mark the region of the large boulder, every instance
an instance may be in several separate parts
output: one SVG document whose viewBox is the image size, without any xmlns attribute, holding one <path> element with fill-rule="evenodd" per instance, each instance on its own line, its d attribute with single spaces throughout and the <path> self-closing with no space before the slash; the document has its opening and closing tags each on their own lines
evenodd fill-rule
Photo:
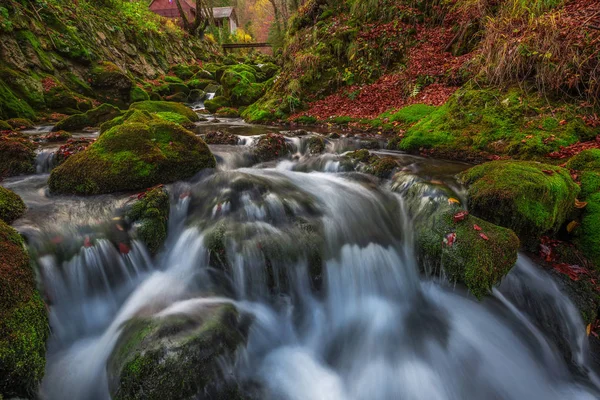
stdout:
<svg viewBox="0 0 600 400">
<path fill-rule="evenodd" d="M 447 187 L 421 181 L 416 177 L 404 174 L 396 174 L 393 189 L 404 197 L 408 215 L 413 219 L 415 247 L 419 263 L 425 270 L 437 275 L 443 272 L 450 280 L 464 284 L 475 297 L 481 298 L 509 272 L 516 262 L 520 239 L 510 230 L 490 223 L 467 213 L 464 208 Z"/>
<path fill-rule="evenodd" d="M 29 258 L 24 249 L 23 242 L 19 234 L 9 226 L 0 220 L 0 289 L 0 347 L 0 398 L 30 398 L 36 391 L 45 371 L 45 343 L 49 335 L 49 328 L 45 305 L 36 289 L 34 275 L 29 262 Z"/>
<path fill-rule="evenodd" d="M 22 199 L 15 193 L 11 191 L 0 186 L 0 220 L 1 220 L 9 224 L 23 215 L 26 209 L 26 207 Z"/>
<path fill-rule="evenodd" d="M 113 63 L 109 62 L 101 62 L 94 66 L 91 70 L 89 79 L 92 87 L 96 90 L 96 95 L 105 102 L 118 105 L 123 105 L 129 102 L 130 96 L 130 92 L 133 86 L 133 81 L 123 70 Z"/>
<path fill-rule="evenodd" d="M 118 108 L 112 105 L 105 103 L 82 114 L 76 114 L 68 117 L 60 121 L 53 127 L 53 131 L 76 131 L 88 127 L 95 127 L 122 114 L 122 111 Z"/>
<path fill-rule="evenodd" d="M 553 234 L 558 231 L 574 208 L 579 188 L 573 181 L 568 171 L 562 168 L 551 165 L 534 162 L 516 161 L 493 161 L 472 168 L 462 173 L 461 179 L 468 187 L 468 208 L 474 214 L 491 222 L 514 230 L 522 239 L 536 243 L 539 237 L 545 234 Z"/>
<path fill-rule="evenodd" d="M 215 159 L 205 143 L 191 132 L 177 124 L 146 114 L 147 121 L 127 120 L 103 133 L 98 140 L 84 151 L 70 157 L 61 165 L 52 171 L 49 181 L 50 190 L 55 193 L 76 194 L 87 195 L 144 189 L 162 183 L 166 183 L 189 178 L 205 168 L 213 168 L 216 164 Z"/>
<path fill-rule="evenodd" d="M 192 316 L 177 314 L 159 317 L 133 319 L 126 324 L 108 362 L 107 367 L 110 393 L 114 400 L 146 399 L 166 400 L 173 399 L 220 399 L 237 400 L 243 398 L 237 386 L 228 382 L 223 377 L 220 365 L 221 358 L 233 354 L 239 345 L 244 343 L 245 335 L 240 328 L 238 313 L 232 305 L 217 305 L 207 305 Z"/>
<path fill-rule="evenodd" d="M 217 112 L 217 110 L 223 107 L 229 107 L 230 105 L 229 99 L 223 96 L 217 96 L 210 100 L 206 100 L 204 103 L 206 110 L 213 114 Z"/>
</svg>

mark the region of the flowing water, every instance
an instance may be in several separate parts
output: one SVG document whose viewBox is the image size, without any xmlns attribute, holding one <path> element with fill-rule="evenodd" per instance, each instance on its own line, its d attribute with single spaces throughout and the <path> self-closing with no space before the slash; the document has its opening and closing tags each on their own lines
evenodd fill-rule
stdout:
<svg viewBox="0 0 600 400">
<path fill-rule="evenodd" d="M 412 223 L 405 211 L 405 200 L 392 190 L 390 183 L 350 170 L 340 154 L 361 144 L 351 139 L 328 141 L 325 155 L 308 155 L 305 137 L 287 137 L 295 153 L 287 159 L 254 166 L 249 152 L 258 135 L 277 128 L 255 127 L 229 120 L 220 122 L 219 129 L 244 135 L 239 146 L 211 146 L 219 164 L 216 171 L 205 171 L 190 181 L 170 185 L 171 207 L 168 238 L 163 251 L 152 259 L 141 244 L 114 228 L 119 209 L 130 201 L 129 194 L 83 198 L 49 196 L 46 187 L 47 174 L 14 178 L 3 183 L 22 196 L 30 210 L 15 226 L 27 236 L 50 312 L 52 335 L 49 343 L 47 369 L 40 394 L 43 399 L 109 399 L 105 364 L 120 334 L 123 323 L 137 315 L 193 314 L 209 304 L 228 302 L 252 318 L 247 344 L 223 363 L 237 382 L 260 387 L 264 399 L 314 400 L 319 399 L 598 399 L 600 384 L 590 366 L 585 329 L 575 307 L 548 275 L 523 256 L 490 297 L 480 303 L 459 286 L 420 272 L 412 249 Z M 467 165 L 386 152 L 397 158 L 404 171 L 426 180 L 440 181 L 460 195 L 462 189 L 452 177 Z M 226 274 L 212 267 L 209 240 L 218 228 L 225 233 L 225 255 L 232 269 Z M 199 134 L 213 128 L 214 123 L 201 124 Z M 128 252 L 119 251 L 119 242 L 128 242 Z"/>
</svg>

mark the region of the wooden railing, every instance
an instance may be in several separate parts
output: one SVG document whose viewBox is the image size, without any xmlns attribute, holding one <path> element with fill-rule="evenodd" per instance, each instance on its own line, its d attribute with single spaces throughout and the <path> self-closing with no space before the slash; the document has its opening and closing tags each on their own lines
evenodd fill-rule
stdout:
<svg viewBox="0 0 600 400">
<path fill-rule="evenodd" d="M 222 49 L 223 49 L 225 53 L 229 50 L 235 49 L 252 48 L 263 48 L 272 47 L 272 45 L 268 43 L 238 43 L 234 44 L 222 44 Z"/>
</svg>

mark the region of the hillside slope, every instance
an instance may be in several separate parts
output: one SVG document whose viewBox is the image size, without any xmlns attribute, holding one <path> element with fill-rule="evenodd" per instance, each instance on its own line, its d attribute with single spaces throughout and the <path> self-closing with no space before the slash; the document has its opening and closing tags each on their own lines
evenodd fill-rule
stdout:
<svg viewBox="0 0 600 400">
<path fill-rule="evenodd" d="M 39 111 L 58 111 L 70 114 L 90 109 L 90 100 L 110 101 L 116 104 L 127 102 L 136 79 L 153 79 L 164 74 L 172 65 L 195 63 L 199 60 L 208 60 L 218 55 L 217 48 L 205 41 L 190 37 L 177 27 L 147 10 L 147 2 L 113 0 L 91 1 L 84 0 L 69 2 L 54 0 L 7 0 L 0 3 L 0 120 L 18 117 L 35 118 Z"/>
</svg>

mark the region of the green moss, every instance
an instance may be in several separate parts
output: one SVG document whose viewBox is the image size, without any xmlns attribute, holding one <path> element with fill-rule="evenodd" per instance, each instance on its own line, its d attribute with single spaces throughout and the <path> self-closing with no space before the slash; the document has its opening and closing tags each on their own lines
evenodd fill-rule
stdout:
<svg viewBox="0 0 600 400">
<path fill-rule="evenodd" d="M 155 114 L 162 119 L 179 124 L 180 125 L 188 125 L 193 123 L 187 117 L 177 113 L 171 112 L 160 112 Z"/>
<path fill-rule="evenodd" d="M 466 86 L 455 93 L 445 105 L 436 109 L 407 130 L 399 146 L 400 150 L 417 151 L 424 149 L 433 149 L 443 154 L 467 154 L 480 159 L 482 154 L 501 154 L 526 159 L 538 158 L 581 140 L 590 140 L 594 135 L 591 128 L 587 127 L 577 115 L 575 107 L 559 102 L 552 104 L 552 109 L 564 109 L 551 119 L 561 119 L 562 124 L 553 124 L 550 118 L 551 110 L 546 99 L 528 94 L 518 89 L 513 89 L 503 92 L 495 90 L 472 89 Z"/>
<path fill-rule="evenodd" d="M 8 122 L 1 120 L 0 121 L 0 131 L 5 130 L 12 130 L 12 128 L 10 124 L 8 124 Z"/>
<path fill-rule="evenodd" d="M 128 219 L 137 224 L 136 233 L 137 237 L 142 241 L 153 255 L 158 253 L 164 242 L 167 236 L 168 220 L 170 205 L 168 193 L 162 188 L 155 188 L 145 193 L 143 197 L 134 204 L 127 214 Z"/>
<path fill-rule="evenodd" d="M 172 76 L 165 76 L 164 79 L 164 81 L 170 83 L 174 83 L 183 84 L 184 82 L 181 78 Z"/>
<path fill-rule="evenodd" d="M 183 104 L 175 103 L 171 102 L 157 101 L 146 101 L 142 102 L 135 103 L 130 106 L 130 110 L 135 110 L 146 111 L 150 113 L 168 112 L 172 113 L 176 113 L 181 115 L 187 118 L 193 122 L 197 122 L 199 119 L 198 115 L 192 110 L 188 107 Z"/>
<path fill-rule="evenodd" d="M 600 193 L 597 192 L 589 196 L 586 200 L 588 202 L 581 220 L 581 225 L 578 229 L 576 242 L 586 257 L 587 257 L 595 264 L 597 269 L 600 270 Z"/>
<path fill-rule="evenodd" d="M 210 100 L 206 100 L 204 103 L 205 107 L 210 113 L 214 114 L 219 109 L 223 107 L 229 107 L 230 105 L 230 100 L 225 97 L 221 96 L 217 96 Z"/>
<path fill-rule="evenodd" d="M 308 143 L 308 148 L 311 154 L 320 154 L 324 152 L 325 150 L 325 141 L 322 137 L 318 136 L 313 136 L 309 138 Z"/>
<path fill-rule="evenodd" d="M 175 399 L 195 397 L 198 393 L 209 394 L 210 398 L 241 400 L 237 387 L 229 385 L 219 379 L 220 370 L 219 359 L 233 353 L 238 345 L 243 344 L 244 338 L 237 326 L 237 312 L 232 305 L 218 305 L 204 308 L 201 323 L 182 316 L 171 316 L 159 320 L 147 319 L 132 320 L 125 326 L 124 331 L 111 356 L 108 364 L 109 386 L 113 399 Z"/>
<path fill-rule="evenodd" d="M 369 151 L 366 149 L 359 149 L 361 150 L 356 150 L 347 154 L 346 153 L 346 157 L 355 160 L 359 162 L 369 163 L 375 159 L 376 159 L 376 157 L 371 155 Z"/>
<path fill-rule="evenodd" d="M 533 162 L 511 161 L 494 161 L 474 167 L 463 173 L 461 178 L 465 184 L 469 185 L 468 196 L 469 209 L 475 214 L 493 223 L 513 229 L 522 239 L 535 242 L 541 235 L 556 233 L 574 208 L 574 203 L 580 188 L 573 182 L 568 171 L 559 167 Z"/>
<path fill-rule="evenodd" d="M 17 175 L 31 173 L 35 171 L 34 165 L 36 156 L 35 151 L 35 146 L 28 139 L 17 137 L 4 137 L 0 136 L 0 177 Z"/>
<path fill-rule="evenodd" d="M 435 111 L 437 107 L 420 104 L 413 104 L 396 111 L 388 111 L 379 115 L 375 120 L 371 121 L 371 125 L 376 126 L 382 126 L 389 124 L 397 123 L 402 128 L 406 128 L 418 122 Z"/>
<path fill-rule="evenodd" d="M 255 103 L 248 107 L 242 112 L 242 116 L 247 122 L 252 123 L 261 123 L 278 120 L 275 113 L 262 108 L 261 106 Z"/>
<path fill-rule="evenodd" d="M 73 156 L 52 171 L 49 181 L 51 191 L 59 193 L 86 194 L 96 194 L 147 188 L 160 183 L 166 183 L 189 178 L 204 168 L 211 168 L 215 166 L 215 160 L 207 146 L 203 141 L 179 125 L 168 122 L 157 117 L 148 123 L 141 123 L 128 120 L 103 133 L 97 141 L 83 152 Z"/>
<path fill-rule="evenodd" d="M 68 117 L 58 122 L 53 129 L 55 131 L 65 130 L 66 131 L 76 131 L 91 126 L 98 126 L 105 122 L 109 121 L 116 117 L 121 115 L 122 113 L 118 108 L 109 104 L 102 104 L 100 106 L 90 110 L 83 114 L 76 114 Z"/>
<path fill-rule="evenodd" d="M 446 188 L 421 182 L 413 183 L 406 189 L 407 182 L 401 179 L 407 178 L 410 183 L 411 177 L 399 175 L 400 180 L 393 185 L 394 190 L 401 190 L 406 201 L 407 211 L 414 219 L 415 245 L 419 262 L 424 269 L 438 275 L 443 270 L 449 280 L 463 283 L 475 297 L 481 298 L 509 272 L 516 262 L 520 239 L 511 230 L 497 226 L 471 215 L 455 220 L 455 215 L 465 211 L 459 203 L 447 201 L 454 194 Z M 481 230 L 474 229 L 476 224 Z"/>
<path fill-rule="evenodd" d="M 13 118 L 6 121 L 14 130 L 30 129 L 34 127 L 34 123 L 28 119 L 22 118 Z"/>
<path fill-rule="evenodd" d="M 49 333 L 48 323 L 45 306 L 35 288 L 35 281 L 29 262 L 29 258 L 24 250 L 22 240 L 16 231 L 0 221 L 0 284 L 3 289 L 0 293 L 0 394 L 9 398 L 16 397 L 29 398 L 36 390 L 45 370 L 45 343 Z"/>
<path fill-rule="evenodd" d="M 206 94 L 204 91 L 197 89 L 193 89 L 192 91 L 191 89 L 189 96 L 188 95 L 187 101 L 192 103 L 195 102 L 203 100 L 206 96 Z"/>
<path fill-rule="evenodd" d="M 600 172 L 600 149 L 589 149 L 581 152 L 570 159 L 567 163 L 566 167 L 570 169 L 582 171 L 593 171 Z"/>
<path fill-rule="evenodd" d="M 346 116 L 340 116 L 332 118 L 328 121 L 334 124 L 341 125 L 346 125 L 349 123 L 354 121 L 354 118 Z"/>
<path fill-rule="evenodd" d="M 216 116 L 228 118 L 234 118 L 239 117 L 239 113 L 237 109 L 228 107 L 222 107 L 217 110 L 215 114 Z"/>
<path fill-rule="evenodd" d="M 132 103 L 150 100 L 150 97 L 147 92 L 143 89 L 139 87 L 136 86 L 131 89 L 130 96 L 130 100 Z"/>
<path fill-rule="evenodd" d="M 199 71 L 192 77 L 192 80 L 210 80 L 210 81 L 214 80 L 215 77 L 214 76 L 211 72 L 205 69 L 203 69 Z"/>
<path fill-rule="evenodd" d="M 187 86 L 191 89 L 195 89 L 204 90 L 210 85 L 214 85 L 217 83 L 216 82 L 210 79 L 194 79 L 187 82 Z"/>
<path fill-rule="evenodd" d="M 27 118 L 35 118 L 36 113 L 33 109 L 25 100 L 14 94 L 4 81 L 0 78 L 0 118 L 7 119 L 16 117 Z"/>
<path fill-rule="evenodd" d="M 585 171 L 581 173 L 580 179 L 581 185 L 581 190 L 580 195 L 582 199 L 586 199 L 596 193 L 600 191 L 600 173 L 596 172 Z"/>
<path fill-rule="evenodd" d="M 394 170 L 398 167 L 398 163 L 394 158 L 390 157 L 384 157 L 377 160 L 371 163 L 367 169 L 367 173 L 368 172 L 382 179 L 389 178 Z"/>
<path fill-rule="evenodd" d="M 11 191 L 0 186 L 0 219 L 9 224 L 23 215 L 26 209 L 26 207 L 22 199 L 18 195 Z"/>
<path fill-rule="evenodd" d="M 41 110 L 46 106 L 44 98 L 43 88 L 40 82 L 36 78 L 5 67 L 0 67 L 0 76 L 4 81 L 12 90 L 15 95 L 20 98 L 25 100 L 33 109 Z"/>
<path fill-rule="evenodd" d="M 252 104 L 262 97 L 264 93 L 264 86 L 259 83 L 249 83 L 241 82 L 236 85 L 231 91 L 231 101 L 233 105 L 240 106 L 248 106 Z"/>
</svg>

